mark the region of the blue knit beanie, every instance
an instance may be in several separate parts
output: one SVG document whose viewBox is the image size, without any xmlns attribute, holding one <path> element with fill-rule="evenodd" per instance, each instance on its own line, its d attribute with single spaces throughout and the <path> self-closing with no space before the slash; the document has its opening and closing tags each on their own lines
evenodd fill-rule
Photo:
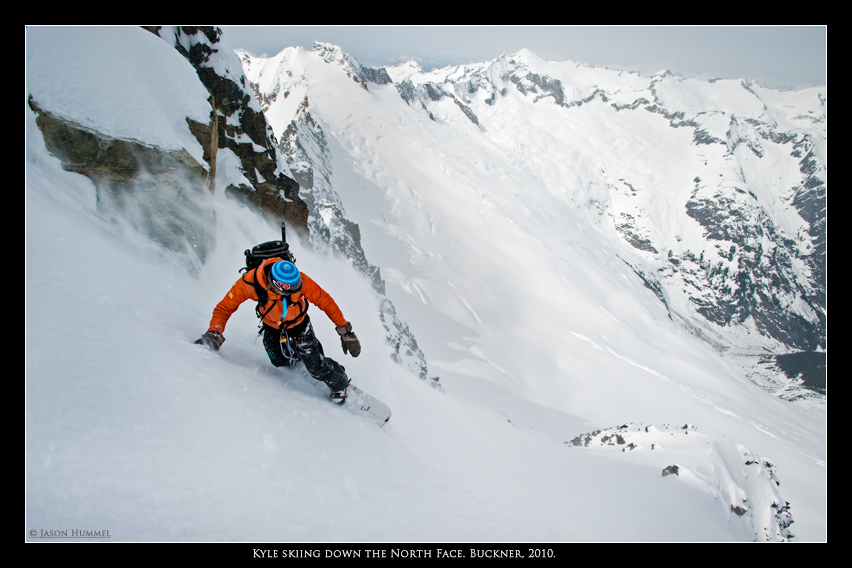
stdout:
<svg viewBox="0 0 852 568">
<path fill-rule="evenodd" d="M 285 261 L 278 261 L 272 265 L 271 272 L 271 276 L 273 280 L 273 285 L 284 293 L 292 293 L 301 290 L 301 279 L 299 271 L 295 265 L 291 262 Z"/>
</svg>

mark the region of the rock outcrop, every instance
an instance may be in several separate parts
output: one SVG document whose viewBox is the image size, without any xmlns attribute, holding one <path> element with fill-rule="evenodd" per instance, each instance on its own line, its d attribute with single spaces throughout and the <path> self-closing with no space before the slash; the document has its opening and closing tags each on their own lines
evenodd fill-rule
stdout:
<svg viewBox="0 0 852 568">
<path fill-rule="evenodd" d="M 273 220 L 284 221 L 299 233 L 307 231 L 309 209 L 299 194 L 299 185 L 287 169 L 278 149 L 278 145 L 262 111 L 247 83 L 238 59 L 230 49 L 220 50 L 221 30 L 210 26 L 199 27 L 191 26 L 169 27 L 163 26 L 146 26 L 148 30 L 173 45 L 195 68 L 202 83 L 210 93 L 211 119 L 207 125 L 190 120 L 190 128 L 205 150 L 205 160 L 215 165 L 214 153 L 220 149 L 230 149 L 239 159 L 248 184 L 230 185 L 224 189 L 228 195 L 257 207 Z"/>
<path fill-rule="evenodd" d="M 50 152 L 60 160 L 65 169 L 90 177 L 96 187 L 98 208 L 102 213 L 127 222 L 147 237 L 174 252 L 186 253 L 191 268 L 203 262 L 213 241 L 214 221 L 208 195 L 215 190 L 216 161 L 220 150 L 227 149 L 238 158 L 243 182 L 222 188 L 227 196 L 254 206 L 273 221 L 283 221 L 296 232 L 308 233 L 308 208 L 299 194 L 300 187 L 288 169 L 264 115 L 248 88 L 239 61 L 230 49 L 220 49 L 220 31 L 213 27 L 176 27 L 144 26 L 146 30 L 166 41 L 185 57 L 195 70 L 200 81 L 210 94 L 210 120 L 206 123 L 187 117 L 185 126 L 204 149 L 202 164 L 185 151 L 168 150 L 134 140 L 119 139 L 59 116 L 32 97 L 28 101 Z"/>
<path fill-rule="evenodd" d="M 64 169 L 90 177 L 96 187 L 98 209 L 108 216 L 119 216 L 128 221 L 143 234 L 171 251 L 185 254 L 190 268 L 205 260 L 212 238 L 211 224 L 212 212 L 199 197 L 204 191 L 208 178 L 208 171 L 184 150 L 167 150 L 136 141 L 114 138 L 55 115 L 39 107 L 38 103 L 30 96 L 29 106 L 37 116 L 36 122 L 43 135 L 47 149 L 62 162 Z"/>
</svg>

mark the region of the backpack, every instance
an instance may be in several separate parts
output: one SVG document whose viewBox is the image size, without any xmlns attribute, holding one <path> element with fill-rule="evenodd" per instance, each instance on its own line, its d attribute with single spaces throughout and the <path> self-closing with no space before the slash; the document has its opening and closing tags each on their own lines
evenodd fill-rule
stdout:
<svg viewBox="0 0 852 568">
<path fill-rule="evenodd" d="M 248 271 L 258 267 L 265 260 L 272 258 L 280 258 L 287 261 L 295 263 L 295 258 L 289 249 L 288 243 L 278 240 L 261 243 L 244 251 L 246 262 L 241 271 Z"/>
<path fill-rule="evenodd" d="M 251 248 L 244 251 L 245 259 L 245 266 L 240 269 L 240 273 L 245 273 L 259 267 L 262 262 L 270 258 L 280 258 L 295 264 L 296 259 L 290 250 L 286 238 L 286 228 L 283 222 L 281 226 L 282 234 L 282 240 L 269 241 L 258 244 Z M 245 280 L 245 274 L 243 274 L 242 280 L 248 284 L 252 284 L 258 297 L 258 303 L 255 311 L 261 321 L 268 311 L 272 309 L 271 305 L 266 312 L 261 312 L 261 308 L 268 302 L 268 294 L 266 290 L 257 280 L 256 274 L 253 282 Z"/>
<path fill-rule="evenodd" d="M 240 272 L 251 270 L 258 267 L 264 260 L 275 257 L 295 263 L 295 258 L 289 249 L 289 245 L 286 241 L 286 228 L 285 223 L 281 223 L 282 240 L 269 241 L 256 245 L 250 249 L 246 249 L 244 252 L 246 263 L 245 267 L 240 270 Z"/>
</svg>

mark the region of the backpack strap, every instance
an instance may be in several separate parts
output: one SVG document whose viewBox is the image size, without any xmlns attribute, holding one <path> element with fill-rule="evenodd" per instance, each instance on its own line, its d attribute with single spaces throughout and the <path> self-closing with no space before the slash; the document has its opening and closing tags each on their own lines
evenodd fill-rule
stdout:
<svg viewBox="0 0 852 568">
<path fill-rule="evenodd" d="M 297 302 L 293 302 L 290 298 L 285 296 L 286 306 L 295 305 L 299 305 L 299 312 L 294 318 L 287 320 L 282 320 L 282 327 L 286 324 L 291 323 L 297 320 L 303 316 L 308 310 L 309 303 L 303 294 L 298 303 Z M 286 317 L 286 308 L 284 314 Z"/>
<path fill-rule="evenodd" d="M 271 304 L 264 312 L 262 309 L 269 301 L 268 291 L 259 283 L 257 272 L 260 268 L 257 268 L 246 272 L 241 276 L 241 280 L 246 283 L 252 285 L 258 298 L 258 302 L 255 311 L 262 324 L 263 318 L 271 311 L 275 304 Z M 249 281 L 245 278 L 250 272 L 254 273 L 253 281 Z"/>
</svg>

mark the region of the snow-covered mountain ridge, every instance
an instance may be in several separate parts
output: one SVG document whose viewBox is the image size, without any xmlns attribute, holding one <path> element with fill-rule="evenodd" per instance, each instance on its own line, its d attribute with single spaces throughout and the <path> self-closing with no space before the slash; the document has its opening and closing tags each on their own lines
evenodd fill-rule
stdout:
<svg viewBox="0 0 852 568">
<path fill-rule="evenodd" d="M 391 405 L 395 418 L 379 431 L 326 402 L 325 394 L 300 371 L 272 368 L 257 339 L 252 307 L 242 307 L 228 324 L 227 341 L 218 357 L 192 344 L 208 323 L 211 309 L 237 277 L 245 247 L 276 236 L 278 227 L 221 192 L 192 196 L 214 212 L 211 247 L 196 272 L 185 270 L 179 254 L 150 238 L 131 209 L 123 219 L 103 214 L 92 179 L 74 173 L 48 152 L 33 109 L 26 107 L 26 306 L 25 467 L 27 540 L 76 540 L 73 529 L 107 529 L 113 541 L 225 541 L 307 543 L 318 550 L 328 541 L 375 549 L 396 542 L 730 541 L 827 539 L 827 457 L 825 405 L 791 404 L 756 387 L 736 368 L 670 317 L 670 312 L 628 264 L 639 253 L 606 223 L 607 188 L 581 151 L 561 169 L 543 160 L 547 147 L 524 152 L 522 138 L 511 153 L 481 137 L 482 132 L 447 96 L 432 105 L 432 117 L 405 101 L 394 84 L 359 81 L 337 65 L 301 52 L 289 63 L 302 65 L 305 92 L 291 101 L 302 116 L 280 140 L 294 150 L 285 154 L 310 208 L 311 244 L 297 234 L 291 238 L 300 266 L 332 293 L 363 341 L 360 358 L 343 357 L 333 327 L 317 312 L 312 321 L 328 353 L 342 361 L 357 383 Z M 48 111 L 98 132 L 201 156 L 204 148 L 188 130 L 186 117 L 206 118 L 211 107 L 197 71 L 171 43 L 137 28 L 28 29 L 27 92 Z M 436 391 L 411 367 L 393 360 L 401 352 L 387 335 L 383 297 L 391 302 L 445 389 Z M 218 149 L 217 186 L 239 183 L 247 177 L 231 149 Z M 159 207 L 142 186 L 138 206 L 155 215 Z M 440 111 L 465 128 L 445 129 Z M 558 191 L 557 179 L 586 193 Z M 588 432 L 588 446 L 569 443 Z"/>
<path fill-rule="evenodd" d="M 456 128 L 489 143 L 500 153 L 516 155 L 512 164 L 540 182 L 546 191 L 560 193 L 577 203 L 592 204 L 589 222 L 604 224 L 633 248 L 619 255 L 659 297 L 672 316 L 723 351 L 739 355 L 755 381 L 791 399 L 826 392 L 819 380 L 825 364 L 809 370 L 805 388 L 800 374 L 788 377 L 770 361 L 773 354 L 825 352 L 826 343 L 826 210 L 827 106 L 825 88 L 794 92 L 773 91 L 747 81 L 685 79 L 666 72 L 649 77 L 569 62 L 544 62 L 527 50 L 486 63 L 422 72 L 414 65 L 368 71 L 336 46 L 318 43 L 312 53 L 293 47 L 266 61 L 241 51 L 240 57 L 286 156 L 293 162 L 327 168 L 328 155 L 309 158 L 294 150 L 305 137 L 294 133 L 311 123 L 311 132 L 322 134 L 311 114 L 306 62 L 311 57 L 341 70 L 365 91 L 392 83 L 405 103 L 448 131 Z M 553 164 L 568 164 L 587 173 L 583 181 L 572 172 L 543 179 Z M 523 196 L 513 209 L 527 209 Z M 537 190 L 517 187 L 520 196 Z"/>
</svg>

